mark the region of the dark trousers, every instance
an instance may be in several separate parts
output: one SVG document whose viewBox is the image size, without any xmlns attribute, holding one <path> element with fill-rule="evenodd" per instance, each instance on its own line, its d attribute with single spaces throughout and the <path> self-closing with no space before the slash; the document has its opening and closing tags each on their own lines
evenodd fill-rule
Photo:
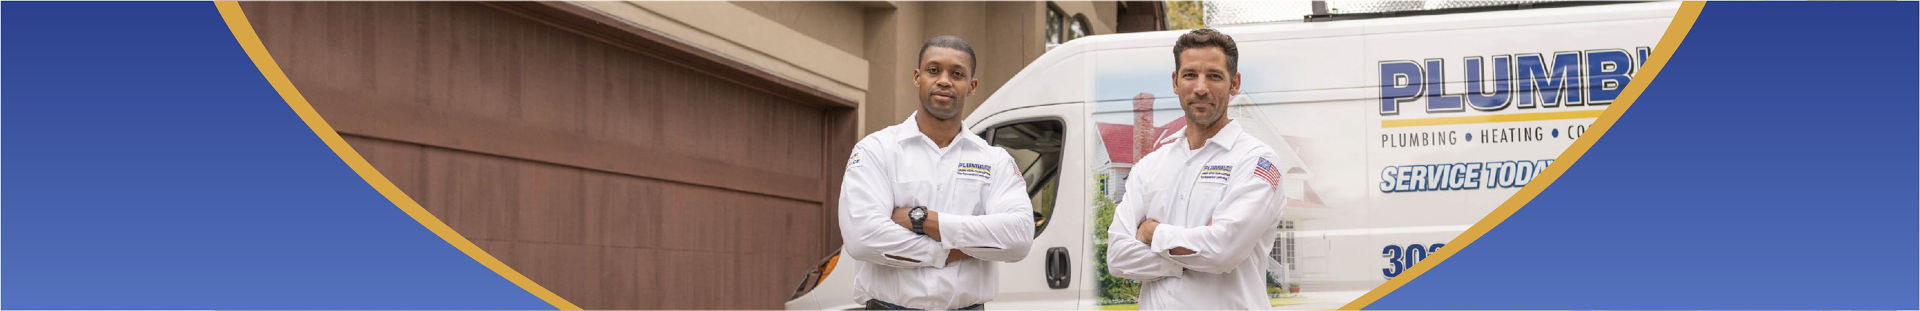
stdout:
<svg viewBox="0 0 1920 311">
<path fill-rule="evenodd" d="M 890 303 L 876 299 L 871 299 L 866 302 L 865 309 L 870 310 L 921 310 L 919 309 L 914 309 Z M 984 310 L 984 304 L 977 304 L 973 305 L 955 309 L 958 310 Z"/>
</svg>

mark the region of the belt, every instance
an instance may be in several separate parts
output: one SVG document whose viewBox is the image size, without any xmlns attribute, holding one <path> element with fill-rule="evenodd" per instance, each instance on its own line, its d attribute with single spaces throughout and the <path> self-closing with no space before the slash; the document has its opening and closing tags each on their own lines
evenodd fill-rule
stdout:
<svg viewBox="0 0 1920 311">
<path fill-rule="evenodd" d="M 921 310 L 906 307 L 890 303 L 876 299 L 871 299 L 866 302 L 865 309 L 870 310 Z M 975 304 L 969 306 L 958 308 L 953 310 L 984 310 L 984 304 Z"/>
</svg>

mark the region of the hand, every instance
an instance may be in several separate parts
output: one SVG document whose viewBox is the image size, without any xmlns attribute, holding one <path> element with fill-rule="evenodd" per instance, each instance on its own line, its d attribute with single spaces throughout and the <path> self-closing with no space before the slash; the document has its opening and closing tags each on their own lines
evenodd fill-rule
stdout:
<svg viewBox="0 0 1920 311">
<path fill-rule="evenodd" d="M 1136 232 L 1136 238 L 1140 241 L 1148 245 L 1151 245 L 1154 231 L 1160 223 L 1156 220 L 1152 219 L 1145 219 L 1139 226 Z"/>
<path fill-rule="evenodd" d="M 970 259 L 974 258 L 969 255 L 958 249 L 951 249 L 948 254 L 947 261 L 949 263 L 955 262 L 959 260 Z"/>
<path fill-rule="evenodd" d="M 923 223 L 922 231 L 929 237 L 936 241 L 942 241 L 939 226 L 939 213 L 930 209 L 926 211 L 927 215 Z M 907 215 L 913 208 L 895 208 L 891 217 L 892 221 L 903 228 L 911 230 L 912 226 L 911 220 Z"/>
<path fill-rule="evenodd" d="M 907 215 L 912 208 L 895 208 L 892 213 L 891 220 L 898 225 L 909 230 L 912 228 L 910 219 Z"/>
</svg>

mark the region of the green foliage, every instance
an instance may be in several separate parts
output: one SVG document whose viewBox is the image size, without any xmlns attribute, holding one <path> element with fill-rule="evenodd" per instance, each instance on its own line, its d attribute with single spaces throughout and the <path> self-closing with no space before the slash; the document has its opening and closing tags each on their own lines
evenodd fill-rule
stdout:
<svg viewBox="0 0 1920 311">
<path fill-rule="evenodd" d="M 1167 30 L 1179 30 L 1205 28 L 1204 7 L 1201 1 L 1166 1 L 1166 13 Z"/>
<path fill-rule="evenodd" d="M 1099 287 L 1097 293 L 1101 305 L 1123 304 L 1129 304 L 1137 301 L 1140 286 L 1138 282 L 1117 277 L 1110 274 L 1107 264 L 1108 228 L 1113 221 L 1116 203 L 1109 199 L 1104 187 L 1095 190 L 1094 201 L 1095 212 L 1094 227 L 1094 236 L 1096 263 L 1095 271 Z M 1109 178 L 1108 174 L 1100 174 L 1094 178 L 1101 180 Z"/>
</svg>

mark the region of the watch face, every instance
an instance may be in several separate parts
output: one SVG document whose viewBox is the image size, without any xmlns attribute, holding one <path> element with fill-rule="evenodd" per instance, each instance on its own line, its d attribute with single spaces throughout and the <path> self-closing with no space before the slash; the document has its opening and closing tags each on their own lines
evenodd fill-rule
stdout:
<svg viewBox="0 0 1920 311">
<path fill-rule="evenodd" d="M 909 212 L 909 217 L 914 218 L 921 218 L 925 217 L 925 210 L 923 209 L 914 209 Z"/>
</svg>

